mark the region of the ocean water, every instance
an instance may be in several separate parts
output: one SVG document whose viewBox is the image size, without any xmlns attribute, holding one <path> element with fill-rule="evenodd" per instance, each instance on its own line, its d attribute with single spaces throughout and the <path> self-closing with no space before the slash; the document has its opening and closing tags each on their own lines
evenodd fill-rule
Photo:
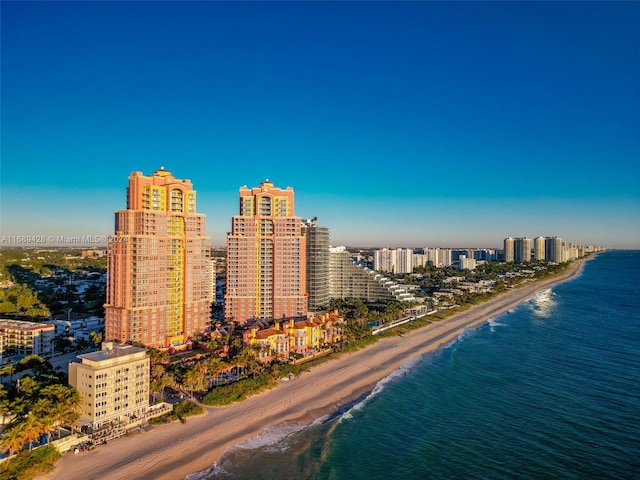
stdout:
<svg viewBox="0 0 640 480">
<path fill-rule="evenodd" d="M 365 480 L 414 479 L 640 479 L 640 251 L 608 251 L 587 262 L 582 273 L 570 281 L 556 285 L 479 328 L 463 332 L 455 342 L 406 365 L 378 384 L 375 389 L 344 409 L 309 426 L 282 425 L 265 430 L 260 436 L 230 448 L 222 459 L 208 471 L 190 475 L 188 479 L 271 479 Z"/>
</svg>

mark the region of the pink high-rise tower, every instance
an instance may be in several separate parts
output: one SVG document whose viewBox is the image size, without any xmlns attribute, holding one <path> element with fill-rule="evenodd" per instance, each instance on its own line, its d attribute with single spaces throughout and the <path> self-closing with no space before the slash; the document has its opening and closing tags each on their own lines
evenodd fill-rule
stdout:
<svg viewBox="0 0 640 480">
<path fill-rule="evenodd" d="M 130 175 L 127 196 L 127 209 L 115 212 L 115 233 L 108 241 L 107 285 L 105 311 L 105 340 L 123 342 L 140 342 L 146 346 L 162 348 L 183 346 L 196 333 L 207 329 L 210 321 L 211 305 L 208 295 L 210 248 L 210 238 L 206 236 L 205 215 L 196 213 L 196 194 L 190 181 L 177 179 L 162 167 L 149 177 L 135 171 Z"/>
<path fill-rule="evenodd" d="M 225 297 L 225 317 L 241 325 L 253 320 L 277 320 L 303 317 L 307 316 L 308 302 L 306 288 L 306 247 L 302 229 L 302 219 L 294 215 L 294 193 L 292 188 L 279 189 L 272 182 L 265 180 L 257 187 L 249 189 L 245 186 L 240 189 L 240 214 L 232 217 L 232 230 L 227 237 L 227 289 Z"/>
</svg>

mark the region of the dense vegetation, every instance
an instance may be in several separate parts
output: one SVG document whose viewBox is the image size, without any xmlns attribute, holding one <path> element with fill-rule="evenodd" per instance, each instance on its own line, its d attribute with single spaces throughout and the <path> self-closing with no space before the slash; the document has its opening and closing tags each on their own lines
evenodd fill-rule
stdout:
<svg viewBox="0 0 640 480">
<path fill-rule="evenodd" d="M 204 411 L 203 407 L 192 402 L 185 400 L 178 403 L 174 406 L 172 411 L 161 416 L 150 419 L 149 423 L 156 425 L 178 420 L 185 423 L 187 417 L 202 414 Z"/>
<path fill-rule="evenodd" d="M 62 456 L 54 446 L 44 446 L 32 451 L 24 451 L 16 455 L 15 457 L 0 464 L 0 480 L 26 480 L 36 478 L 51 472 L 54 468 L 55 464 Z"/>
<path fill-rule="evenodd" d="M 80 257 L 81 249 L 38 249 L 37 248 L 1 248 L 0 253 L 0 283 L 4 286 L 0 290 L 0 314 L 32 320 L 48 318 L 50 313 L 54 315 L 65 313 L 70 306 L 75 312 L 101 316 L 104 302 L 104 285 L 92 285 L 80 295 L 75 286 L 69 284 L 71 280 L 81 279 L 92 273 L 102 274 L 106 272 L 106 257 L 90 258 Z M 47 288 L 37 288 L 37 281 L 47 280 Z"/>
<path fill-rule="evenodd" d="M 2 432 L 0 438 L 0 451 L 5 454 L 17 455 L 1 464 L 0 472 L 8 478 L 29 478 L 26 472 L 40 472 L 40 468 L 46 468 L 59 458 L 48 449 L 36 448 L 42 440 L 47 444 L 60 437 L 63 427 L 74 429 L 79 416 L 81 399 L 77 391 L 66 383 L 66 375 L 52 368 L 50 362 L 36 355 L 30 355 L 14 365 L 8 365 L 0 368 L 0 378 L 9 380 L 7 386 L 0 384 L 0 415 L 2 415 Z"/>
</svg>

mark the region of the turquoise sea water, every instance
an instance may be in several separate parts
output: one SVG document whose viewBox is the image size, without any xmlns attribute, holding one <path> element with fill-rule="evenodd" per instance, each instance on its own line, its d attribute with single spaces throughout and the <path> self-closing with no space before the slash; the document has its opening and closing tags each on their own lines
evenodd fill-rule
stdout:
<svg viewBox="0 0 640 480">
<path fill-rule="evenodd" d="M 331 479 L 335 480 L 444 479 L 585 479 L 640 479 L 640 251 L 609 251 L 588 262 L 580 276 L 545 291 L 480 328 L 466 331 L 452 344 L 407 365 L 382 382 L 372 392 L 344 410 L 304 428 L 285 424 L 265 431 L 262 435 L 230 449 L 220 462 L 207 472 L 191 475 L 189 479 Z"/>
</svg>

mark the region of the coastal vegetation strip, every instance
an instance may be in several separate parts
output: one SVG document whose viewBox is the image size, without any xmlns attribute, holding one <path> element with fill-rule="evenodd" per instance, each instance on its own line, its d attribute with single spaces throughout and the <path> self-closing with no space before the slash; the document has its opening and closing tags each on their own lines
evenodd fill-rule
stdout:
<svg viewBox="0 0 640 480">
<path fill-rule="evenodd" d="M 15 365 L 8 365 L 0 368 L 0 378 L 9 379 L 8 387 L 0 383 L 0 414 L 2 418 L 0 445 L 0 451 L 8 457 L 0 465 L 0 478 L 12 478 L 27 479 L 45 472 L 60 456 L 51 452 L 58 449 L 51 444 L 56 439 L 60 439 L 64 432 L 74 431 L 79 417 L 79 411 L 82 401 L 77 391 L 66 384 L 66 374 L 53 368 L 49 361 L 37 355 L 31 355 L 22 359 Z"/>
<path fill-rule="evenodd" d="M 456 297 L 453 305 L 433 311 L 428 315 L 414 316 L 410 320 L 376 335 L 368 325 L 372 317 L 381 322 L 390 322 L 402 315 L 407 306 L 396 302 L 388 302 L 385 312 L 374 311 L 373 316 L 363 301 L 355 298 L 333 300 L 329 308 L 339 311 L 346 320 L 342 327 L 344 340 L 325 354 L 301 364 L 293 364 L 286 359 L 263 363 L 259 361 L 256 350 L 246 346 L 239 348 L 238 353 L 229 361 L 240 368 L 244 374 L 240 376 L 233 382 L 212 385 L 206 381 L 207 371 L 214 376 L 219 373 L 222 363 L 218 362 L 217 367 L 207 369 L 206 363 L 195 362 L 189 367 L 181 364 L 182 372 L 174 374 L 172 378 L 187 391 L 200 393 L 202 403 L 207 406 L 221 406 L 231 404 L 276 387 L 279 380 L 286 380 L 301 373 L 303 365 L 306 370 L 313 366 L 330 360 L 344 353 L 354 352 L 376 343 L 382 338 L 402 335 L 446 319 L 497 297 L 513 288 L 517 289 L 543 280 L 555 278 L 567 270 L 571 263 L 567 262 L 560 264 L 550 264 L 545 268 L 535 269 L 526 282 L 517 276 L 511 281 L 502 282 L 492 292 L 467 292 Z M 500 273 L 510 269 L 499 269 Z"/>
</svg>

